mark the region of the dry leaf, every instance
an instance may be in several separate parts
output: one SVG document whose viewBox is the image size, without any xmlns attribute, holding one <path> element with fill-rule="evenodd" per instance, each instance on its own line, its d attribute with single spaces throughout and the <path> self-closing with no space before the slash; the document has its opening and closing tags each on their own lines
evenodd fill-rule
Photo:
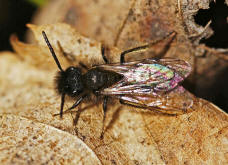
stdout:
<svg viewBox="0 0 228 165">
<path fill-rule="evenodd" d="M 49 164 L 55 162 L 62 164 L 101 164 L 100 160 L 97 157 L 91 149 L 87 146 L 78 138 L 68 133 L 55 128 L 45 124 L 39 123 L 33 121 L 22 117 L 9 114 L 4 114 L 0 116 L 1 128 L 0 132 L 1 136 L 1 157 L 0 155 L 1 164 Z"/>
<path fill-rule="evenodd" d="M 90 106 L 81 113 L 77 126 L 73 126 L 73 119 L 75 114 L 65 114 L 62 120 L 51 115 L 59 112 L 60 97 L 55 94 L 52 83 L 54 77 L 54 73 L 57 69 L 53 60 L 46 64 L 51 66 L 39 68 L 39 65 L 34 65 L 36 57 L 33 62 L 28 52 L 31 45 L 24 44 L 18 45 L 16 50 L 19 55 L 7 52 L 0 53 L 0 84 L 2 88 L 0 89 L 1 127 L 0 143 L 2 144 L 1 153 L 1 163 L 7 162 L 14 163 L 27 163 L 33 159 L 38 165 L 40 160 L 53 162 L 67 160 L 63 164 L 73 163 L 73 161 L 78 161 L 86 164 L 91 162 L 105 164 L 227 164 L 228 119 L 227 114 L 211 103 L 188 94 L 194 101 L 194 111 L 178 116 L 167 116 L 135 109 L 127 106 L 120 106 L 119 103 L 114 101 L 108 105 L 107 119 L 105 123 L 106 130 L 103 141 L 99 138 L 101 132 L 103 115 L 101 105 Z M 54 24 L 45 26 L 39 26 L 29 25 L 34 33 L 39 45 L 33 45 L 35 49 L 31 49 L 31 53 L 35 50 L 40 51 L 41 60 L 47 58 L 51 58 L 41 34 L 42 29 L 46 32 L 59 57 L 62 57 L 55 42 L 59 40 L 65 51 L 74 55 L 77 63 L 81 61 L 90 66 L 96 62 L 102 63 L 100 43 L 82 36 L 78 32 L 68 25 L 64 24 Z M 110 51 L 108 58 L 114 61 L 118 61 L 120 50 L 110 47 Z M 37 147 L 43 146 L 44 150 L 37 150 L 29 145 L 33 145 L 37 142 Z M 53 146 L 52 137 L 61 147 L 60 153 L 57 146 Z M 36 139 L 31 142 L 33 134 L 40 137 L 41 143 Z M 66 108 L 72 105 L 73 100 L 68 100 L 66 104 Z M 60 58 L 61 63 L 64 62 L 64 68 L 68 67 L 64 58 Z M 55 158 L 50 160 L 51 156 L 44 154 L 46 151 Z M 85 103 L 81 107 L 86 107 L 91 104 Z M 15 152 L 6 155 L 10 149 Z M 71 149 L 76 156 L 72 157 Z M 50 152 L 51 146 L 55 148 Z M 41 65 L 45 65 L 45 60 Z M 19 144 L 15 149 L 15 144 Z M 29 153 L 27 157 L 23 155 Z M 60 139 L 64 140 L 60 143 Z"/>
<path fill-rule="evenodd" d="M 137 56 L 139 58 L 158 57 L 160 58 L 164 56 L 169 57 L 174 57 L 186 60 L 191 63 L 194 69 L 190 77 L 187 81 L 188 87 L 192 91 L 199 96 L 213 100 L 216 97 L 224 98 L 224 103 L 227 98 L 227 94 L 223 89 L 227 85 L 217 82 L 227 82 L 223 75 L 227 72 L 228 66 L 227 62 L 228 56 L 228 49 L 214 48 L 198 43 L 203 38 L 207 38 L 211 36 L 213 32 L 210 26 L 210 22 L 204 27 L 197 24 L 194 17 L 201 9 L 208 9 L 211 0 L 206 0 L 202 1 L 198 0 L 161 0 L 157 1 L 145 0 L 120 0 L 116 1 L 108 0 L 82 0 L 67 0 L 65 1 L 52 1 L 37 14 L 34 20 L 36 24 L 50 23 L 62 21 L 72 25 L 81 33 L 111 46 L 116 46 L 120 49 L 124 50 L 152 42 L 165 36 L 172 31 L 177 31 L 176 37 L 168 47 L 159 45 L 152 48 L 144 53 Z M 48 19 L 45 15 L 49 15 Z"/>
<path fill-rule="evenodd" d="M 155 39 L 165 35 L 167 32 L 175 30 L 179 35 L 179 40 L 178 44 L 182 43 L 190 45 L 189 51 L 193 47 L 198 47 L 198 49 L 206 49 L 194 53 L 197 55 L 203 54 L 205 50 L 210 53 L 220 55 L 225 59 L 228 59 L 224 54 L 228 53 L 226 49 L 214 49 L 203 45 L 199 45 L 199 40 L 203 38 L 211 36 L 213 32 L 209 26 L 203 27 L 197 24 L 194 20 L 194 15 L 201 9 L 209 9 L 210 0 L 200 1 L 196 0 L 192 1 L 178 0 L 170 0 L 172 1 L 163 0 L 154 2 L 150 0 L 120 0 L 116 1 L 106 0 L 93 1 L 87 0 L 82 1 L 76 0 L 68 0 L 64 1 L 52 1 L 45 7 L 41 11 L 36 14 L 34 21 L 35 24 L 40 24 L 53 23 L 61 21 L 65 22 L 74 26 L 77 28 L 79 32 L 97 40 L 102 41 L 109 45 L 115 45 L 121 48 L 127 49 L 131 46 L 139 45 L 143 42 L 150 42 Z M 49 15 L 48 19 L 45 15 Z"/>
</svg>

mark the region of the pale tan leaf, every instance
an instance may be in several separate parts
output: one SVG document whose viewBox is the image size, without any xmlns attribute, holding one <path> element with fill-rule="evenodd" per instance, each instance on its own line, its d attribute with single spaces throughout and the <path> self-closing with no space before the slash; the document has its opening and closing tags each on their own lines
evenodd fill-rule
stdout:
<svg viewBox="0 0 228 165">
<path fill-rule="evenodd" d="M 22 60 L 12 53 L 3 52 L 0 56 L 0 70 L 3 71 L 0 75 L 0 85 L 4 87 L 0 91 L 0 105 L 2 115 L 6 114 L 13 115 L 15 122 L 15 127 L 21 124 L 22 119 L 29 123 L 41 123 L 45 127 L 54 127 L 66 132 L 63 138 L 70 138 L 74 135 L 80 138 L 96 155 L 102 164 L 182 164 L 186 163 L 191 164 L 224 164 L 228 162 L 226 153 L 228 148 L 227 143 L 228 137 L 227 133 L 228 119 L 227 115 L 217 107 L 207 101 L 191 96 L 194 101 L 194 110 L 186 114 L 175 116 L 167 116 L 141 109 L 137 109 L 127 106 L 122 106 L 115 100 L 109 102 L 108 106 L 107 119 L 105 123 L 105 133 L 103 141 L 100 138 L 103 122 L 102 105 L 94 102 L 97 105 L 89 107 L 81 113 L 78 124 L 74 127 L 73 120 L 75 113 L 64 114 L 62 121 L 59 116 L 53 117 L 53 114 L 59 113 L 60 97 L 56 95 L 51 81 L 54 77 L 53 71 L 41 69 L 35 65 Z M 41 46 L 41 49 L 47 50 L 41 34 L 42 29 L 46 31 L 51 43 L 55 46 L 55 41 L 60 40 L 64 50 L 72 50 L 77 58 L 83 62 L 88 63 L 88 59 L 93 58 L 99 58 L 98 62 L 102 63 L 98 47 L 88 44 L 91 40 L 81 36 L 67 25 L 61 24 L 54 24 L 50 25 L 32 27 Z M 74 39 L 80 37 L 88 42 L 75 43 L 69 45 Z M 74 101 L 67 99 L 65 108 L 71 106 Z M 93 102 L 85 102 L 82 106 L 82 108 L 94 103 Z M 118 60 L 118 54 L 110 54 L 114 59 Z M 84 51 L 90 52 L 88 58 L 84 56 Z M 109 48 L 114 52 L 121 52 L 115 48 Z M 37 125 L 29 125 L 29 129 L 33 129 Z M 62 152 L 69 151 L 66 146 Z M 75 44 L 81 49 L 74 49 Z M 95 40 L 90 42 L 95 42 L 95 45 L 99 45 Z M 94 160 L 93 155 L 89 160 Z M 61 30 L 66 32 L 62 35 Z M 19 149 L 23 150 L 23 145 Z M 2 135 L 0 139 L 4 140 Z M 70 140 L 69 143 L 75 143 Z M 40 154 L 37 151 L 36 156 Z M 178 97 L 178 99 L 186 99 L 182 98 Z M 4 133 L 5 128 L 2 127 Z M 29 154 L 28 157 L 33 157 Z"/>
<path fill-rule="evenodd" d="M 9 115 L 1 115 L 0 120 L 1 126 L 0 131 L 1 139 L 0 137 L 1 149 L 0 160 L 1 164 L 51 164 L 54 162 L 61 164 L 86 164 L 97 165 L 102 163 L 100 161 L 94 153 L 85 143 L 75 136 L 50 126 L 40 123 L 35 122 L 22 117 L 17 116 L 8 114 Z"/>
</svg>

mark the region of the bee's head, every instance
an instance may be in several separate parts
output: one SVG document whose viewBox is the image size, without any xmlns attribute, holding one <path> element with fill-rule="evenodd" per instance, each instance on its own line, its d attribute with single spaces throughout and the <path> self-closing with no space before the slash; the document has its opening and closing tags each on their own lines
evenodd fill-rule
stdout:
<svg viewBox="0 0 228 165">
<path fill-rule="evenodd" d="M 61 118 L 63 114 L 64 103 L 65 101 L 65 95 L 70 95 L 68 96 L 74 97 L 80 95 L 81 91 L 82 93 L 84 88 L 83 85 L 82 78 L 82 74 L 80 69 L 76 67 L 72 67 L 72 66 L 68 68 L 64 71 L 62 68 L 60 63 L 55 53 L 53 48 L 50 43 L 44 31 L 42 31 L 42 34 L 55 62 L 60 71 L 58 73 L 56 79 L 56 86 L 59 94 L 61 94 L 60 116 Z M 82 97 L 81 98 L 82 100 Z"/>
<path fill-rule="evenodd" d="M 59 94 L 63 94 L 63 93 L 68 95 L 72 97 L 78 96 L 83 90 L 82 74 L 80 69 L 76 67 L 72 67 L 72 66 L 63 71 L 59 71 L 56 77 L 56 87 L 59 93 Z"/>
</svg>

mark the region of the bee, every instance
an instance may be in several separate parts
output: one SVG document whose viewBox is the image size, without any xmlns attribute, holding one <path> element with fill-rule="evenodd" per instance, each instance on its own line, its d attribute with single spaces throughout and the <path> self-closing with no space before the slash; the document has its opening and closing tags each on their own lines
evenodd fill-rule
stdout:
<svg viewBox="0 0 228 165">
<path fill-rule="evenodd" d="M 125 62 L 125 55 L 131 52 L 141 49 L 146 46 L 137 47 L 127 50 L 121 53 L 120 58 L 120 63 L 108 63 L 103 46 L 101 50 L 101 54 L 105 64 L 94 66 L 85 73 L 83 74 L 79 67 L 70 66 L 65 70 L 61 67 L 60 63 L 44 31 L 41 32 L 59 70 L 57 74 L 56 81 L 57 91 L 61 96 L 60 115 L 61 119 L 63 115 L 64 104 L 66 94 L 76 100 L 75 102 L 67 111 L 74 109 L 88 97 L 92 95 L 103 98 L 103 122 L 105 121 L 108 99 L 113 98 L 119 99 L 120 103 L 136 107 L 155 111 L 166 114 L 176 114 L 183 113 L 187 107 L 188 109 L 191 104 L 181 103 L 170 103 L 170 94 L 172 91 L 180 88 L 179 84 L 191 73 L 191 67 L 189 63 L 183 60 L 170 58 L 158 59 L 144 59 L 139 61 Z"/>
</svg>

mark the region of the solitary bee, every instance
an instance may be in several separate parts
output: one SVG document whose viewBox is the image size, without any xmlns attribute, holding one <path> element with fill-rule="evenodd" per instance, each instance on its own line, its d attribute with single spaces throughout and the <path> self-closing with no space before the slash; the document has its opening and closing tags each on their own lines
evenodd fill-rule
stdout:
<svg viewBox="0 0 228 165">
<path fill-rule="evenodd" d="M 114 98 L 119 99 L 120 103 L 147 109 L 167 114 L 178 114 L 184 112 L 191 104 L 182 103 L 170 103 L 169 99 L 169 94 L 170 92 L 179 88 L 179 84 L 191 73 L 191 67 L 188 62 L 178 59 L 167 58 L 165 59 L 146 59 L 139 61 L 125 62 L 125 54 L 141 49 L 146 46 L 133 48 L 122 52 L 120 56 L 120 63 L 109 64 L 104 52 L 105 52 L 103 46 L 101 52 L 103 60 L 106 64 L 95 66 L 89 69 L 84 75 L 79 67 L 70 66 L 65 70 L 63 70 L 51 45 L 44 31 L 42 31 L 43 36 L 56 63 L 60 71 L 58 72 L 56 80 L 58 93 L 61 95 L 60 118 L 63 114 L 64 103 L 66 95 L 76 99 L 76 102 L 67 110 L 71 110 L 77 107 L 84 99 L 92 94 L 103 97 L 103 113 L 104 111 L 103 122 L 105 119 L 107 108 L 107 102 L 108 98 Z"/>
</svg>

